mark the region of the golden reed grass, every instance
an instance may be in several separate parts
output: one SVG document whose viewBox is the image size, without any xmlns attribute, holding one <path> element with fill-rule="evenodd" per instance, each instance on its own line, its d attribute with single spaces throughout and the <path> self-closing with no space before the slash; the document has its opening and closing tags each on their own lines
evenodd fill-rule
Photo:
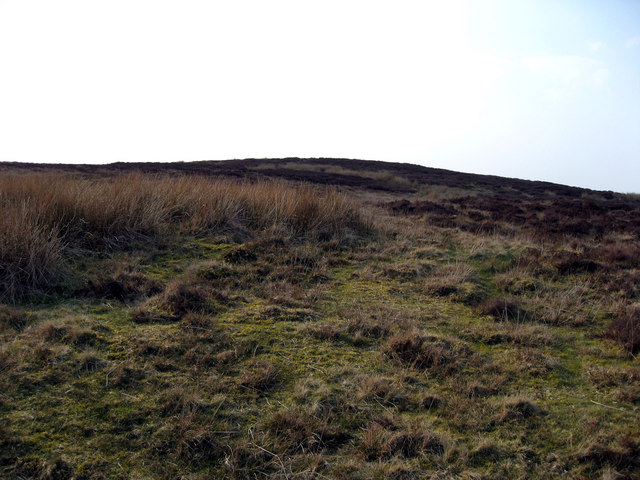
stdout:
<svg viewBox="0 0 640 480">
<path fill-rule="evenodd" d="M 294 186 L 280 182 L 254 182 L 213 179 L 195 176 L 163 177 L 146 174 L 130 174 L 111 177 L 90 178 L 59 174 L 25 173 L 2 173 L 0 183 L 0 300 L 15 300 L 53 280 L 63 270 L 64 254 L 74 250 L 121 247 L 141 238 L 150 240 L 179 232 L 192 234 L 237 233 L 249 236 L 265 230 L 275 230 L 291 238 L 342 239 L 354 232 L 369 229 L 369 224 L 356 205 L 344 195 L 333 189 L 318 190 L 308 186 Z"/>
</svg>

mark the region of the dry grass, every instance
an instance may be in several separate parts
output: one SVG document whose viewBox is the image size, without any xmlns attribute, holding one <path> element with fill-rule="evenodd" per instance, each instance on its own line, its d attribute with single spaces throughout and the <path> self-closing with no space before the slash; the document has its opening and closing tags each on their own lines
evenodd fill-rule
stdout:
<svg viewBox="0 0 640 480">
<path fill-rule="evenodd" d="M 425 293 L 441 296 L 449 296 L 456 301 L 460 301 L 466 304 L 476 304 L 484 299 L 484 294 L 474 277 L 474 271 L 472 267 L 464 263 L 459 262 L 445 265 L 434 270 L 422 283 Z"/>
<path fill-rule="evenodd" d="M 179 232 L 249 236 L 262 231 L 277 231 L 289 238 L 346 239 L 356 232 L 369 229 L 370 222 L 366 220 L 354 203 L 344 195 L 332 189 L 317 190 L 310 187 L 289 185 L 285 183 L 220 181 L 200 177 L 184 176 L 174 178 L 137 174 L 122 175 L 109 178 L 83 178 L 62 174 L 8 174 L 0 177 L 0 300 L 13 301 L 36 289 L 46 287 L 62 273 L 64 254 L 79 249 L 111 248 L 125 246 L 138 239 L 153 240 Z"/>
<path fill-rule="evenodd" d="M 395 455 L 407 458 L 428 454 L 442 455 L 445 451 L 447 442 L 442 437 L 423 425 L 416 424 L 398 425 L 392 420 L 383 418 L 371 424 L 363 431 L 360 442 L 360 449 L 366 458 L 370 460 L 388 458 Z"/>
<path fill-rule="evenodd" d="M 39 287 L 44 286 L 60 277 L 61 271 L 64 264 L 62 258 L 63 242 L 59 235 L 59 230 L 54 222 L 50 222 L 43 214 L 33 210 L 28 200 L 24 199 L 22 202 L 7 206 L 2 204 L 2 215 L 0 215 L 0 300 L 13 300 L 21 297 L 24 291 L 32 291 Z"/>
</svg>

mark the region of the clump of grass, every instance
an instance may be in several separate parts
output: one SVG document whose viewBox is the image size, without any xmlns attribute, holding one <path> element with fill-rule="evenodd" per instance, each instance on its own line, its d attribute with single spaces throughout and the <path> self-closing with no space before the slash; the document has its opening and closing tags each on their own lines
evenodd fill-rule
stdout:
<svg viewBox="0 0 640 480">
<path fill-rule="evenodd" d="M 347 331 L 355 335 L 370 338 L 387 338 L 394 330 L 411 330 L 415 323 L 415 319 L 408 315 L 406 309 L 401 309 L 390 306 L 382 306 L 374 311 L 358 309 L 352 309 L 344 310 L 340 313 L 346 324 Z"/>
<path fill-rule="evenodd" d="M 384 353 L 390 357 L 404 364 L 414 368 L 423 369 L 436 368 L 441 367 L 459 362 L 462 358 L 468 355 L 468 347 L 460 346 L 449 340 L 441 337 L 426 334 L 418 330 L 413 330 L 408 332 L 396 334 L 389 339 L 383 348 Z"/>
<path fill-rule="evenodd" d="M 0 305 L 0 331 L 7 329 L 12 329 L 16 331 L 21 331 L 25 329 L 30 322 L 33 316 L 21 310 L 5 305 Z"/>
<path fill-rule="evenodd" d="M 89 347 L 97 347 L 104 341 L 93 331 L 71 323 L 68 325 L 63 325 L 51 322 L 45 322 L 36 327 L 37 333 L 39 337 L 50 342 L 59 342 L 75 346 L 80 348 Z"/>
<path fill-rule="evenodd" d="M 559 325 L 582 326 L 592 321 L 597 313 L 598 304 L 594 302 L 592 285 L 587 282 L 578 283 L 570 282 L 562 284 L 545 284 L 539 289 L 523 298 L 523 303 L 531 318 L 537 321 L 553 325 Z"/>
<path fill-rule="evenodd" d="M 270 319 L 279 321 L 296 322 L 307 322 L 316 319 L 317 315 L 313 310 L 306 308 L 289 308 L 272 305 L 259 312 L 262 318 Z"/>
<path fill-rule="evenodd" d="M 611 467 L 617 470 L 621 473 L 627 473 L 628 477 L 618 474 L 614 478 L 634 478 L 640 468 L 640 442 L 627 435 L 623 437 L 617 442 L 610 442 L 595 440 L 589 445 L 574 456 L 574 460 L 583 463 L 587 463 L 598 469 L 605 467 Z"/>
<path fill-rule="evenodd" d="M 425 394 L 420 400 L 419 406 L 423 409 L 428 410 L 437 409 L 443 404 L 443 400 L 439 397 L 435 395 L 431 394 Z"/>
<path fill-rule="evenodd" d="M 133 300 L 140 296 L 146 296 L 153 295 L 161 291 L 161 287 L 160 283 L 139 272 L 128 271 L 120 267 L 113 273 L 88 280 L 86 288 L 84 290 L 86 294 L 100 298 L 116 299 L 122 301 L 128 301 Z"/>
<path fill-rule="evenodd" d="M 228 452 L 225 456 L 225 469 L 232 479 L 237 480 L 249 478 L 254 475 L 256 471 L 265 472 L 271 472 L 274 468 L 274 457 L 265 449 L 243 439 L 228 446 Z"/>
<path fill-rule="evenodd" d="M 400 388 L 394 384 L 393 380 L 377 375 L 365 375 L 357 380 L 358 389 L 355 396 L 362 401 L 374 401 L 383 405 L 399 407 L 401 408 L 408 403 L 408 398 L 405 392 Z"/>
<path fill-rule="evenodd" d="M 44 460 L 34 457 L 28 456 L 17 461 L 7 473 L 11 473 L 13 478 L 54 479 L 74 478 L 75 474 L 75 469 L 73 465 L 60 458 L 55 458 Z"/>
<path fill-rule="evenodd" d="M 233 247 L 229 249 L 223 254 L 222 258 L 227 262 L 231 264 L 238 264 L 255 261 L 258 257 L 255 251 L 249 246 L 242 244 Z"/>
<path fill-rule="evenodd" d="M 196 276 L 188 276 L 170 282 L 166 287 L 163 292 L 149 299 L 143 304 L 132 310 L 131 317 L 136 323 L 153 323 L 178 320 L 190 314 L 212 314 L 219 313 L 230 303 L 230 299 L 225 294 L 205 283 L 198 283 Z M 190 317 L 194 322 L 196 317 Z"/>
<path fill-rule="evenodd" d="M 277 383 L 279 375 L 279 368 L 271 362 L 265 361 L 259 361 L 257 360 L 250 363 L 245 374 L 240 378 L 239 383 L 241 387 L 260 392 L 264 392 L 275 386 Z"/>
<path fill-rule="evenodd" d="M 476 311 L 483 315 L 488 315 L 499 321 L 503 321 L 522 322 L 527 320 L 529 316 L 522 306 L 522 302 L 517 298 L 513 297 L 504 297 L 500 298 L 495 298 L 484 301 L 475 307 Z"/>
<path fill-rule="evenodd" d="M 640 367 L 631 368 L 609 367 L 599 367 L 595 366 L 590 368 L 586 373 L 589 380 L 592 384 L 598 387 L 603 387 L 622 386 L 635 384 L 640 386 Z"/>
<path fill-rule="evenodd" d="M 139 382 L 146 377 L 145 371 L 125 365 L 121 364 L 108 372 L 105 383 L 107 387 L 110 385 L 117 388 L 131 388 L 137 386 Z"/>
<path fill-rule="evenodd" d="M 342 339 L 344 335 L 344 329 L 339 326 L 325 323 L 314 325 L 307 325 L 301 330 L 316 338 L 321 340 L 325 340 L 334 342 Z"/>
<path fill-rule="evenodd" d="M 220 304 L 227 303 L 228 299 L 225 295 L 218 291 L 208 287 L 181 280 L 170 283 L 160 297 L 159 302 L 159 306 L 165 309 L 175 316 L 183 316 L 189 312 L 210 313 L 216 313 L 220 308 Z"/>
<path fill-rule="evenodd" d="M 527 269 L 521 268 L 515 268 L 503 273 L 496 274 L 494 278 L 496 285 L 510 294 L 519 295 L 529 292 L 535 291 L 541 286 L 539 281 L 535 279 Z"/>
<path fill-rule="evenodd" d="M 485 295 L 482 288 L 475 279 L 473 268 L 465 263 L 458 262 L 451 264 L 445 265 L 436 269 L 427 276 L 422 284 L 423 289 L 426 293 L 439 296 L 449 296 L 455 301 L 470 305 L 474 305 L 483 300 Z"/>
<path fill-rule="evenodd" d="M 552 346 L 558 344 L 560 339 L 550 331 L 548 327 L 544 325 L 509 322 L 501 322 L 489 328 L 483 324 L 481 331 L 476 335 L 472 335 L 473 339 L 479 340 L 488 345 L 511 344 L 526 347 L 539 347 Z"/>
<path fill-rule="evenodd" d="M 197 266 L 194 272 L 195 277 L 209 282 L 226 284 L 235 278 L 238 274 L 238 270 L 233 265 L 216 260 L 213 260 Z M 234 251 L 237 247 L 232 247 L 225 252 L 222 256 L 226 256 L 230 251 Z"/>
<path fill-rule="evenodd" d="M 275 438 L 279 450 L 291 453 L 309 451 L 315 452 L 342 444 L 349 439 L 349 435 L 338 425 L 331 424 L 331 416 L 325 416 L 322 420 L 301 407 L 294 407 L 281 410 L 269 416 L 264 422 L 264 429 Z"/>
<path fill-rule="evenodd" d="M 182 387 L 176 387 L 167 390 L 161 394 L 158 400 L 158 406 L 162 415 L 166 417 L 174 416 L 181 417 L 190 417 L 196 414 L 202 407 L 202 403 L 198 395 L 194 391 L 186 390 Z"/>
<path fill-rule="evenodd" d="M 8 202 L 2 191 L 2 186 L 0 185 L 0 301 L 13 302 L 23 297 L 25 292 L 34 292 L 61 278 L 65 268 L 63 257 L 64 243 L 55 224 L 44 217 L 43 213 L 38 212 L 26 198 L 21 202 Z"/>
<path fill-rule="evenodd" d="M 398 426 L 393 420 L 382 419 L 383 421 L 376 421 L 367 426 L 362 433 L 360 440 L 359 449 L 368 460 L 383 459 L 395 456 L 410 458 L 426 454 L 434 454 L 440 456 L 445 452 L 446 444 L 443 438 L 429 429 L 417 424 Z"/>
<path fill-rule="evenodd" d="M 443 266 L 433 271 L 429 277 L 424 281 L 424 287 L 426 292 L 440 295 L 448 295 L 458 292 L 462 284 L 473 281 L 473 268 L 463 263 L 456 263 Z"/>
<path fill-rule="evenodd" d="M 76 358 L 76 367 L 78 371 L 94 371 L 102 369 L 106 366 L 106 362 L 94 351 L 90 350 L 87 350 L 80 353 Z"/>
<path fill-rule="evenodd" d="M 505 450 L 502 445 L 486 440 L 482 440 L 469 454 L 469 460 L 472 465 L 482 465 L 490 462 L 495 463 L 501 461 L 505 456 Z"/>
<path fill-rule="evenodd" d="M 526 419 L 544 414 L 544 411 L 530 399 L 522 396 L 516 396 L 505 399 L 502 411 L 499 416 L 495 420 L 495 422 L 500 423 L 509 421 Z"/>
<path fill-rule="evenodd" d="M 213 323 L 211 317 L 201 313 L 189 312 L 182 318 L 182 324 L 185 329 L 194 333 L 210 330 Z"/>
<path fill-rule="evenodd" d="M 424 277 L 426 275 L 433 269 L 432 263 L 412 261 L 402 261 L 404 262 L 399 262 L 389 265 L 384 265 L 381 267 L 382 275 L 392 279 L 395 279 L 407 281 L 412 281 L 418 278 Z"/>
<path fill-rule="evenodd" d="M 525 373 L 531 376 L 542 376 L 556 369 L 559 365 L 556 360 L 541 352 L 538 349 L 526 347 L 518 350 L 515 356 L 516 363 L 515 366 L 519 369 L 521 373 Z"/>
</svg>

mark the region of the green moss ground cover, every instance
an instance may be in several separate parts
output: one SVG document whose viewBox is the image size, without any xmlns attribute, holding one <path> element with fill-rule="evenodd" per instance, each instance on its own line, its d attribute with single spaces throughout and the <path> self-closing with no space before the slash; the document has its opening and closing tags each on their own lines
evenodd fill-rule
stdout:
<svg viewBox="0 0 640 480">
<path fill-rule="evenodd" d="M 638 478 L 640 451 L 640 369 L 637 358 L 603 335 L 611 310 L 600 292 L 582 273 L 564 274 L 528 269 L 525 276 L 517 261 L 535 246 L 530 240 L 506 235 L 474 236 L 458 229 L 425 225 L 407 231 L 406 218 L 384 218 L 388 230 L 344 246 L 331 242 L 294 242 L 273 235 L 242 243 L 191 237 L 157 247 L 134 246 L 125 253 L 96 256 L 73 265 L 76 282 L 60 293 L 28 304 L 0 307 L 2 322 L 0 356 L 0 478 L 441 478 Z"/>
</svg>

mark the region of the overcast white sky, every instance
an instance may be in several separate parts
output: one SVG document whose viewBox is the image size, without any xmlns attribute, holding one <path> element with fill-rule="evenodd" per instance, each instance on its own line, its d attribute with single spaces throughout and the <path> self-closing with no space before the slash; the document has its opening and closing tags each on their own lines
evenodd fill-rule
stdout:
<svg viewBox="0 0 640 480">
<path fill-rule="evenodd" d="M 0 0 L 0 161 L 108 163 L 115 161 L 163 161 L 295 156 L 306 157 L 330 156 L 407 162 L 462 171 L 537 179 L 593 188 L 640 192 L 640 2 L 636 0 L 573 0 L 303 1 L 187 1 Z"/>
</svg>

